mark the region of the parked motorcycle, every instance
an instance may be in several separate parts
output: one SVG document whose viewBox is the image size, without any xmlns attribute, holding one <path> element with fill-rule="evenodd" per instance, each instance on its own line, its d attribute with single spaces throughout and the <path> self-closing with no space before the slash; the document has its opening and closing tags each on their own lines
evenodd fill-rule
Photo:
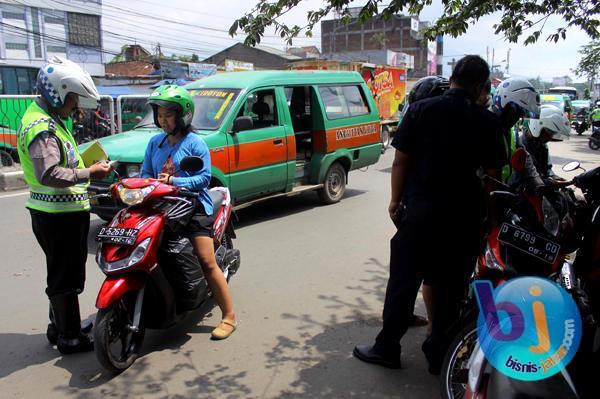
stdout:
<svg viewBox="0 0 600 399">
<path fill-rule="evenodd" d="M 592 125 L 592 133 L 589 139 L 588 144 L 589 148 L 593 150 L 597 150 L 600 149 L 600 121 L 594 121 Z"/>
<path fill-rule="evenodd" d="M 576 131 L 578 135 L 582 135 L 589 127 L 589 116 L 586 114 L 581 114 L 577 113 L 576 118 L 572 121 L 571 126 Z"/>
<path fill-rule="evenodd" d="M 511 163 L 514 169 L 523 176 L 522 182 L 515 190 L 499 182 L 495 183 L 504 190 L 495 191 L 490 194 L 497 221 L 490 229 L 485 239 L 482 251 L 477 261 L 472 280 L 490 280 L 495 288 L 507 280 L 520 276 L 548 277 L 560 271 L 566 255 L 574 250 L 574 241 L 571 214 L 573 198 L 570 193 L 542 192 L 539 187 L 531 187 L 524 165 L 526 154 L 522 148 L 515 152 Z M 469 369 L 469 361 L 477 343 L 477 328 L 478 306 L 470 285 L 464 300 L 460 318 L 449 333 L 455 337 L 449 348 L 442 366 L 441 381 L 441 390 L 443 398 L 459 398 L 464 397 Z M 535 244 L 531 244 L 531 237 L 535 237 Z"/>
<path fill-rule="evenodd" d="M 131 366 L 140 353 L 146 328 L 161 329 L 166 328 L 180 321 L 191 311 L 199 308 L 210 295 L 201 267 L 190 242 L 179 233 L 192 216 L 198 203 L 197 194 L 152 179 L 138 178 L 125 178 L 113 184 L 108 195 L 118 199 L 128 206 L 117 213 L 110 223 L 98 233 L 99 244 L 96 261 L 107 277 L 102 285 L 96 301 L 97 312 L 94 333 L 96 355 L 103 368 L 113 372 L 121 372 Z M 236 273 L 240 265 L 240 251 L 233 248 L 232 239 L 236 236 L 231 222 L 232 210 L 231 196 L 227 188 L 217 187 L 209 190 L 215 214 L 214 229 L 214 242 L 216 259 L 227 280 Z M 180 162 L 181 170 L 190 172 L 200 170 L 203 165 L 202 159 L 197 157 L 186 157 Z"/>
<path fill-rule="evenodd" d="M 89 142 L 112 134 L 111 127 L 111 123 L 113 126 L 115 132 L 117 130 L 110 118 L 103 115 L 100 111 L 90 112 L 86 114 L 83 110 L 82 113 L 78 114 L 74 121 L 73 130 L 75 139 L 78 144 Z"/>
<path fill-rule="evenodd" d="M 575 177 L 571 183 L 583 191 L 586 203 L 579 202 L 574 213 L 574 237 L 577 241 L 570 244 L 578 248 L 575 257 L 566 258 L 563 262 L 560 271 L 548 276 L 571 294 L 581 314 L 583 329 L 582 339 L 576 356 L 567 368 L 554 376 L 540 381 L 528 382 L 512 379 L 496 371 L 487 361 L 476 339 L 464 363 L 462 392 L 463 397 L 481 399 L 534 397 L 539 398 L 598 398 L 599 391 L 595 373 L 600 356 L 600 349 L 595 339 L 600 333 L 598 326 L 600 313 L 600 167 Z M 578 162 L 566 164 L 563 170 L 572 171 L 579 167 Z"/>
</svg>

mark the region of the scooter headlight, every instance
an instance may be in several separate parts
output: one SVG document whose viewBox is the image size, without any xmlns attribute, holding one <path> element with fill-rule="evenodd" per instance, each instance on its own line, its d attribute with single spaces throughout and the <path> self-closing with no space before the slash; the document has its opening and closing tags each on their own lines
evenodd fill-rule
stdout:
<svg viewBox="0 0 600 399">
<path fill-rule="evenodd" d="M 130 189 L 126 188 L 122 185 L 119 185 L 118 190 L 119 197 L 123 203 L 129 206 L 140 204 L 155 188 L 154 184 L 140 189 Z"/>
<path fill-rule="evenodd" d="M 97 262 L 100 268 L 105 272 L 112 272 L 124 269 L 133 266 L 141 261 L 145 257 L 146 253 L 151 241 L 151 237 L 148 237 L 141 242 L 133 251 L 130 256 L 120 260 L 113 262 L 107 262 L 102 258 L 101 253 L 101 247 L 99 247 L 97 257 Z"/>
</svg>

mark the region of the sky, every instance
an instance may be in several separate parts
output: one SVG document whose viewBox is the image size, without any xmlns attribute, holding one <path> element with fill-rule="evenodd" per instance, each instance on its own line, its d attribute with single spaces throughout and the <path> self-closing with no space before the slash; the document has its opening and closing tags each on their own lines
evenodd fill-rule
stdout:
<svg viewBox="0 0 600 399">
<path fill-rule="evenodd" d="M 182 0 L 138 0 L 127 2 L 119 0 L 103 0 L 103 29 L 107 32 L 104 36 L 104 45 L 106 50 L 117 53 L 122 45 L 137 42 L 152 52 L 160 41 L 163 54 L 189 54 L 196 53 L 203 59 L 244 39 L 242 35 L 232 38 L 226 33 L 233 21 L 251 9 L 255 1 L 249 0 L 197 0 L 193 2 Z M 491 62 L 492 50 L 495 54 L 494 62 L 506 70 L 506 54 L 510 48 L 509 75 L 532 78 L 539 76 L 548 81 L 555 77 L 569 75 L 577 81 L 584 79 L 575 77 L 571 70 L 575 68 L 580 58 L 578 51 L 581 46 L 591 41 L 585 33 L 576 29 L 568 29 L 566 39 L 555 43 L 544 40 L 563 22 L 558 18 L 549 20 L 537 44 L 525 46 L 520 43 L 509 43 L 501 36 L 494 34 L 492 26 L 499 19 L 499 15 L 489 15 L 474 23 L 465 34 L 457 38 L 446 36 L 444 40 L 444 74 L 450 73 L 446 63 L 465 54 L 478 54 Z M 319 8 L 322 4 L 322 0 L 303 0 L 297 7 L 285 15 L 281 20 L 289 24 L 305 25 L 307 11 Z M 419 19 L 433 21 L 442 14 L 441 0 L 435 0 L 420 15 Z M 293 46 L 314 45 L 320 48 L 320 29 L 317 25 L 313 37 L 294 40 Z M 283 49 L 287 45 L 269 29 L 261 44 Z M 358 0 L 353 3 L 358 6 L 365 4 L 366 0 Z"/>
</svg>

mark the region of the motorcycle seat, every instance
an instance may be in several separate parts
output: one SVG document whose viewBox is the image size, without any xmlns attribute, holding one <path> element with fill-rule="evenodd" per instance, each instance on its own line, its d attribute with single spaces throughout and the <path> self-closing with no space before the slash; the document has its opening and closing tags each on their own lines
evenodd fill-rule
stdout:
<svg viewBox="0 0 600 399">
<path fill-rule="evenodd" d="M 212 201 L 213 209 L 214 210 L 216 211 L 221 205 L 224 199 L 224 194 L 220 191 L 215 191 L 209 191 L 209 194 Z"/>
</svg>

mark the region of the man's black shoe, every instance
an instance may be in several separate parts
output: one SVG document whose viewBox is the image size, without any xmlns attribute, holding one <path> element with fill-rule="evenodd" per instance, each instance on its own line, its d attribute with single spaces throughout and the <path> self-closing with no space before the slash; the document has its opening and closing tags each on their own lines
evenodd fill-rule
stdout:
<svg viewBox="0 0 600 399">
<path fill-rule="evenodd" d="M 396 357 L 385 357 L 375 351 L 372 346 L 366 345 L 356 345 L 353 351 L 353 355 L 359 359 L 365 362 L 380 365 L 387 368 L 396 369 L 400 368 L 401 364 L 399 355 Z"/>
</svg>

